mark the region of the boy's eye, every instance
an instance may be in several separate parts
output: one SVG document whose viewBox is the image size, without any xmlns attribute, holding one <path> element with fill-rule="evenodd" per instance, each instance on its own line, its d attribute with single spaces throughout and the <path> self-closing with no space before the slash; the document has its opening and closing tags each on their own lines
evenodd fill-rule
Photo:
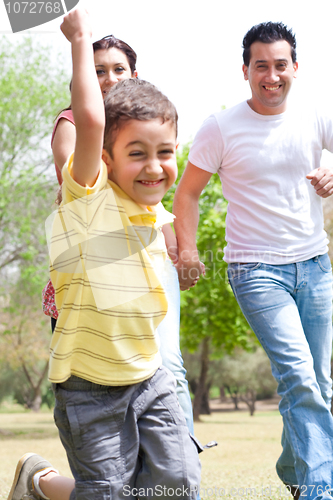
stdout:
<svg viewBox="0 0 333 500">
<path fill-rule="evenodd" d="M 129 154 L 129 156 L 135 157 L 143 155 L 144 153 L 140 151 L 131 151 Z"/>
<path fill-rule="evenodd" d="M 163 155 L 170 155 L 174 154 L 174 150 L 172 149 L 167 149 L 160 151 L 160 154 Z"/>
</svg>

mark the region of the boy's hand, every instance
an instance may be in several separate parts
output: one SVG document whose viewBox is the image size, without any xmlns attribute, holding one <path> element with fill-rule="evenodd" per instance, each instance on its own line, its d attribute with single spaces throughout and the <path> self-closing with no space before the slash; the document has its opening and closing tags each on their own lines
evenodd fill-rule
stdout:
<svg viewBox="0 0 333 500">
<path fill-rule="evenodd" d="M 178 272 L 179 279 L 180 285 L 180 291 L 184 291 L 188 290 L 196 285 L 200 278 L 201 273 L 204 277 L 206 274 L 205 269 L 205 265 L 199 260 L 199 270 L 195 267 L 188 269 L 177 262 L 175 266 Z M 189 276 L 184 281 L 183 277 L 184 273 Z M 197 275 L 194 279 L 190 276 L 194 273 L 193 272 Z"/>
<path fill-rule="evenodd" d="M 92 33 L 90 19 L 89 15 L 86 9 L 82 9 L 78 8 L 65 16 L 63 22 L 60 27 L 61 30 L 67 39 L 72 43 L 76 37 L 80 37 L 85 35 L 91 37 Z"/>
<path fill-rule="evenodd" d="M 181 291 L 184 291 L 190 288 L 193 288 L 196 285 L 200 278 L 200 276 L 197 276 L 192 283 L 189 287 L 189 288 L 183 288 L 180 286 Z M 205 266 L 200 260 L 200 262 L 201 272 L 204 277 L 206 275 Z"/>
<path fill-rule="evenodd" d="M 93 186 L 100 171 L 105 122 L 105 116 L 103 100 L 95 69 L 91 33 L 91 26 L 89 16 L 85 9 L 77 9 L 66 16 L 61 26 L 61 30 L 72 45 L 72 54 L 73 72 L 71 94 L 71 101 L 76 130 L 76 137 L 73 163 L 71 173 L 74 180 L 82 186 Z"/>
</svg>

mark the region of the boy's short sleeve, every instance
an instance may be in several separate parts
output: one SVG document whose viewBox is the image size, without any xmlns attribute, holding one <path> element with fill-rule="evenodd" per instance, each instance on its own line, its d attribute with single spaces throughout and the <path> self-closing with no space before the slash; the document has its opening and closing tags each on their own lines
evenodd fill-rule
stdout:
<svg viewBox="0 0 333 500">
<path fill-rule="evenodd" d="M 197 133 L 192 144 L 189 155 L 189 161 L 197 167 L 211 173 L 217 173 L 221 165 L 222 158 L 223 146 L 221 134 L 216 117 L 215 115 L 211 115 L 203 124 Z"/>
<path fill-rule="evenodd" d="M 83 186 L 79 184 L 74 180 L 72 176 L 72 172 L 73 158 L 74 154 L 72 153 L 68 159 L 62 170 L 63 184 L 62 189 L 63 199 L 63 203 L 67 203 L 76 199 L 102 191 L 106 187 L 108 178 L 107 169 L 105 164 L 101 159 L 101 166 L 100 171 L 96 180 L 93 186 Z"/>
</svg>

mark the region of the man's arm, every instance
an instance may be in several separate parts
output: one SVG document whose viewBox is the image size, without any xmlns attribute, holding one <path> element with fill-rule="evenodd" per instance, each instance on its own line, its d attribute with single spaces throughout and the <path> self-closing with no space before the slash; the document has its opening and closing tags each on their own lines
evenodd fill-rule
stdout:
<svg viewBox="0 0 333 500">
<path fill-rule="evenodd" d="M 73 76 L 72 81 L 72 108 L 76 129 L 76 139 L 72 175 L 75 181 L 84 186 L 92 186 L 95 182 L 100 169 L 105 121 L 103 101 L 95 69 L 92 46 L 90 21 L 87 11 L 81 9 L 77 9 L 66 16 L 61 26 L 61 30 L 72 45 Z"/>
<path fill-rule="evenodd" d="M 178 271 L 181 290 L 186 290 L 192 285 L 194 280 L 202 273 L 202 267 L 200 263 L 196 243 L 196 233 L 199 221 L 199 210 L 198 203 L 201 192 L 207 184 L 212 174 L 195 166 L 189 162 L 184 172 L 176 191 L 173 206 L 173 212 L 176 216 L 174 223 L 176 233 L 178 248 L 178 262 L 176 266 Z"/>
</svg>

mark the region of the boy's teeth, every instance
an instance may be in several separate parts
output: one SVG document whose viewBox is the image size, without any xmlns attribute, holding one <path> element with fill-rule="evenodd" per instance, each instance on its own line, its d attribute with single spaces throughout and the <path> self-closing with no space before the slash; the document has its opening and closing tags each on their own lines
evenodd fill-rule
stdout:
<svg viewBox="0 0 333 500">
<path fill-rule="evenodd" d="M 269 87 L 265 86 L 265 89 L 275 91 L 273 90 L 277 90 L 279 87 L 280 86 L 273 87 Z"/>
<path fill-rule="evenodd" d="M 148 185 L 152 184 L 156 184 L 160 181 L 159 180 L 153 181 L 142 181 L 144 180 L 140 181 L 144 184 L 148 184 Z"/>
</svg>

